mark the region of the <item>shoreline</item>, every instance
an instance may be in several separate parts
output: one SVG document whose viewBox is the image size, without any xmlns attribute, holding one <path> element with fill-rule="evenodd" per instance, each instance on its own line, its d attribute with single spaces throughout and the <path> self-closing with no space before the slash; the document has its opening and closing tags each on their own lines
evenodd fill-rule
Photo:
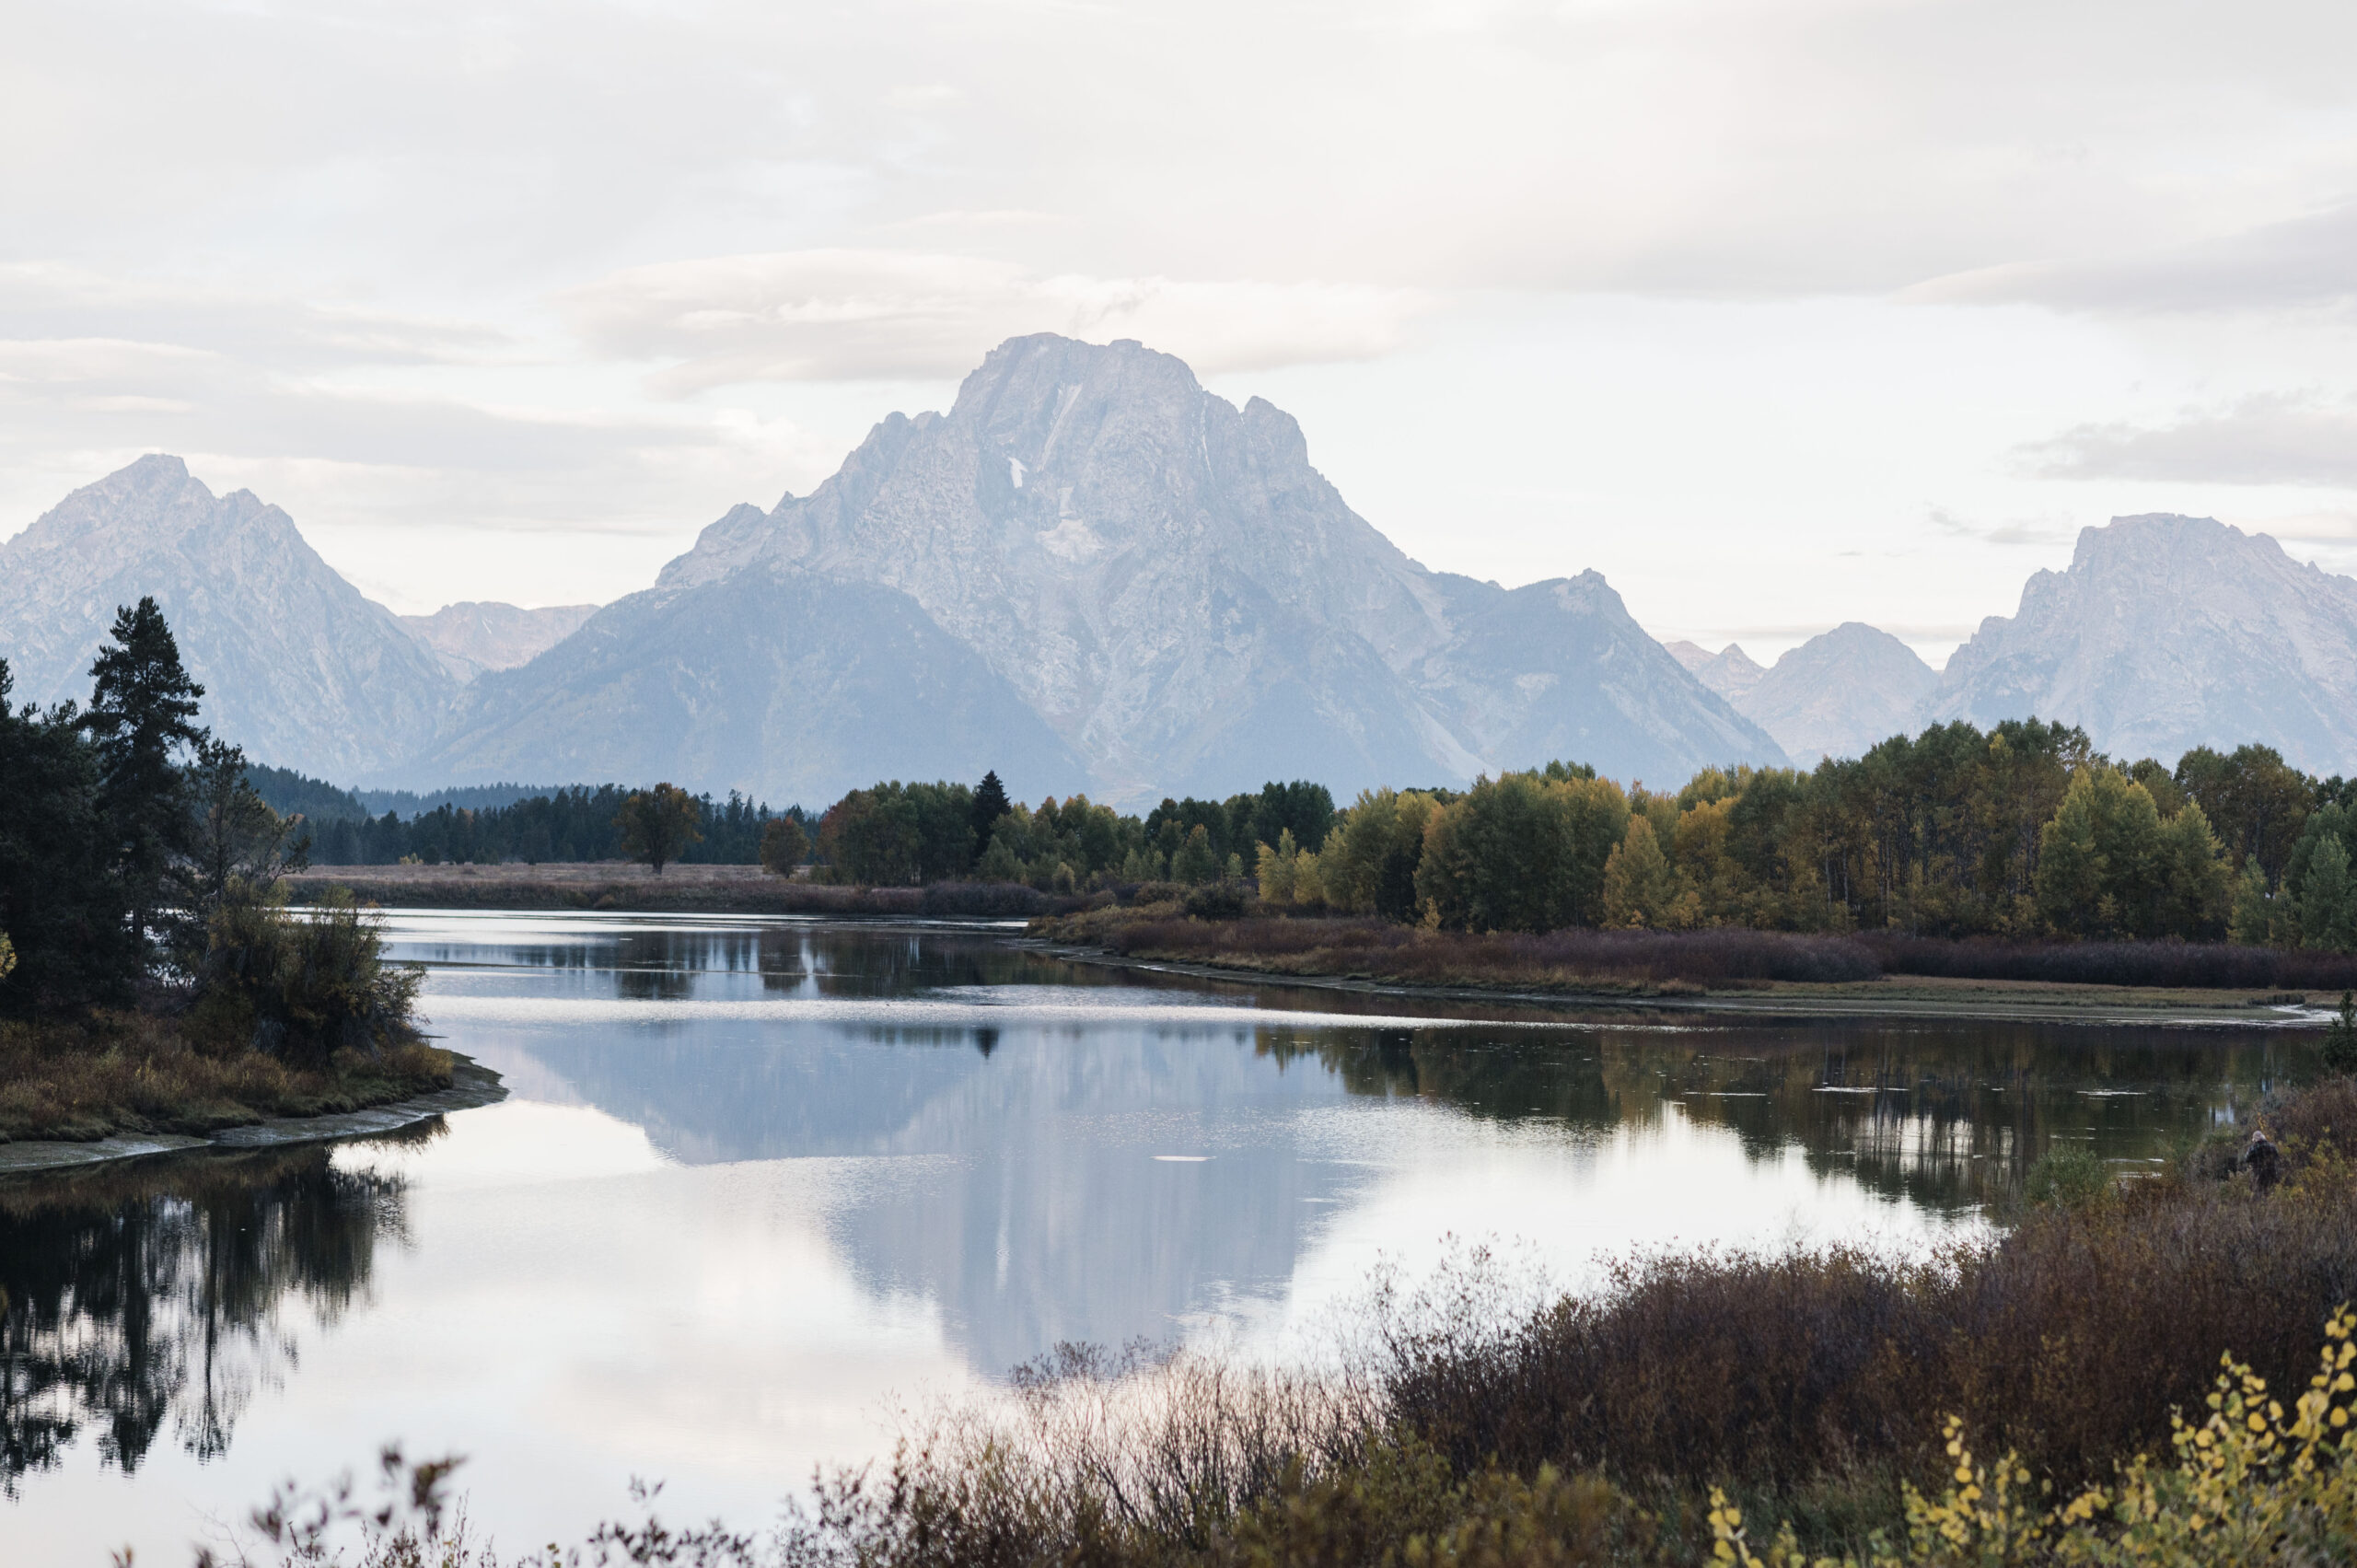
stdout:
<svg viewBox="0 0 2357 1568">
<path fill-rule="evenodd" d="M 1772 981 L 1752 988 L 1713 993 L 1570 992 L 1380 980 L 1362 975 L 1306 974 L 1145 955 L 1134 956 L 1040 937 L 1024 937 L 1013 943 L 1071 962 L 1209 981 L 1302 986 L 1353 994 L 1462 1004 L 1527 1005 L 1590 1015 L 1620 1012 L 1668 1015 L 1699 1013 L 1797 1022 L 1895 1018 L 1931 1020 L 2226 1027 L 2297 1030 L 2322 1029 L 2327 1016 L 2305 1010 L 2320 1004 L 2258 1004 L 2235 992 L 2164 991 L 2021 981 L 1949 981 L 1909 975 L 1831 985 Z"/>
<path fill-rule="evenodd" d="M 925 887 L 858 888 L 796 880 L 772 875 L 754 865 L 674 864 L 659 876 L 630 862 L 486 865 L 315 866 L 282 877 L 292 902 L 312 903 L 331 886 L 347 889 L 362 902 L 382 906 L 617 913 L 788 914 L 842 917 L 1028 918 L 1074 912 L 1087 900 L 1052 896 L 1014 884 L 935 884 Z"/>
<path fill-rule="evenodd" d="M 273 1118 L 202 1135 L 164 1133 L 117 1134 L 88 1141 L 24 1140 L 0 1144 L 0 1179 L 95 1167 L 105 1164 L 204 1151 L 241 1151 L 355 1138 L 400 1131 L 452 1111 L 495 1104 L 508 1096 L 500 1074 L 461 1053 L 454 1052 L 451 1087 L 378 1106 L 314 1117 Z"/>
</svg>

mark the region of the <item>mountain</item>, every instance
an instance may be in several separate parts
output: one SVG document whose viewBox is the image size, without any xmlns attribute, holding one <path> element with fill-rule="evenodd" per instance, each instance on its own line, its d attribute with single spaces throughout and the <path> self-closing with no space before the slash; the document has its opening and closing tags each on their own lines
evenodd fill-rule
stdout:
<svg viewBox="0 0 2357 1568">
<path fill-rule="evenodd" d="M 1678 662 L 1706 687 L 1735 703 L 1759 684 L 1768 671 L 1754 661 L 1736 644 L 1731 643 L 1716 656 L 1688 640 L 1665 645 L 1666 649 Z"/>
<path fill-rule="evenodd" d="M 2276 748 L 2293 765 L 2316 773 L 2357 772 L 2357 581 L 2293 562 L 2275 540 L 2206 518 L 2148 514 L 2082 530 L 2070 568 L 2031 576 L 2014 617 L 1990 617 L 1949 661 L 1929 710 L 1934 718 L 1964 717 L 1980 725 L 2028 714 L 2082 725 L 2099 749 L 2123 758 L 2152 756 L 2170 762 L 2190 747 L 2258 742 Z"/>
<path fill-rule="evenodd" d="M 460 783 L 514 776 L 678 782 L 698 790 L 737 788 L 771 802 L 825 806 L 852 787 L 888 778 L 973 780 L 995 764 L 1039 795 L 1088 788 L 1089 772 L 1010 687 L 905 595 L 867 584 L 830 580 L 757 565 L 675 593 L 633 595 L 594 616 L 580 631 L 525 667 L 480 677 L 446 742 L 412 775 Z"/>
<path fill-rule="evenodd" d="M 1825 757 L 1854 757 L 1890 736 L 1911 732 L 1924 703 L 1940 679 L 1906 644 L 1873 627 L 1853 621 L 1817 636 L 1781 656 L 1773 667 L 1760 667 L 1733 643 L 1715 656 L 1689 641 L 1668 644 L 1666 648 L 1686 668 L 1771 735 L 1797 763 L 1805 767 Z"/>
<path fill-rule="evenodd" d="M 152 594 L 166 613 L 190 671 L 206 689 L 203 718 L 217 735 L 243 745 L 253 761 L 348 779 L 378 773 L 421 750 L 432 738 L 457 686 L 437 659 L 390 611 L 363 597 L 312 551 L 285 513 L 242 490 L 217 498 L 175 458 L 156 454 L 74 493 L 26 529 L 0 544 L 0 653 L 15 673 L 17 701 L 88 700 L 90 661 L 107 635 L 118 608 Z"/>
<path fill-rule="evenodd" d="M 1781 750 L 1642 632 L 1603 578 L 1591 573 L 1512 589 L 1424 569 L 1353 513 L 1314 467 L 1296 422 L 1259 398 L 1240 409 L 1203 390 L 1184 363 L 1127 341 L 1099 347 L 1046 334 L 1008 341 L 966 378 L 949 412 L 889 416 L 809 497 L 732 509 L 643 592 L 606 608 L 548 654 L 470 686 L 451 736 L 413 771 L 460 781 L 514 772 L 633 777 L 662 757 L 683 784 L 812 801 L 894 772 L 970 778 L 993 766 L 1024 794 L 1079 786 L 1123 804 L 1183 793 L 1223 795 L 1277 776 L 1321 779 L 1341 796 L 1374 784 L 1463 783 L 1478 772 L 1573 757 L 1618 776 L 1673 780 L 1711 761 L 1782 761 Z"/>
<path fill-rule="evenodd" d="M 593 604 L 527 609 L 499 602 L 466 601 L 447 605 L 430 615 L 398 617 L 401 622 L 429 645 L 453 678 L 465 682 L 484 672 L 519 667 L 569 635 L 599 608 Z"/>
<path fill-rule="evenodd" d="M 1912 732 L 1923 705 L 1938 684 L 1939 675 L 1901 640 L 1864 623 L 1852 621 L 1785 652 L 1735 704 L 1767 731 L 1798 761 L 1807 765 L 1823 757 L 1855 757 L 1889 737 Z"/>
</svg>

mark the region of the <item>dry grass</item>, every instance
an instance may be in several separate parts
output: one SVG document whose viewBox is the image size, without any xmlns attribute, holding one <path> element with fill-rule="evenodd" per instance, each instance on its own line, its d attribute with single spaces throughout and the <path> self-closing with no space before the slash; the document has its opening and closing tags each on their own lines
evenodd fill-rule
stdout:
<svg viewBox="0 0 2357 1568">
<path fill-rule="evenodd" d="M 334 1114 L 393 1101 L 450 1086 L 450 1054 L 416 1040 L 389 1045 L 377 1056 L 343 1051 L 320 1070 L 296 1069 L 273 1057 L 241 1047 L 224 1050 L 198 1040 L 180 1019 L 139 1012 L 99 1012 L 74 1020 L 0 1021 L 0 1141 L 97 1139 L 119 1132 L 203 1133 L 272 1118 Z"/>
</svg>

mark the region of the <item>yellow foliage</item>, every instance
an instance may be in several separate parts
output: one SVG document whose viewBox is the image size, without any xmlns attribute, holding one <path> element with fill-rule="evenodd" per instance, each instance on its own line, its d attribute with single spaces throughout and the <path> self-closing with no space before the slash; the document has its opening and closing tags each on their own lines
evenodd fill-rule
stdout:
<svg viewBox="0 0 2357 1568">
<path fill-rule="evenodd" d="M 2223 1355 L 2206 1418 L 2197 1424 L 2173 1417 L 2174 1462 L 2162 1465 L 2142 1455 L 2120 1467 L 2111 1487 L 2090 1486 L 2057 1504 L 2011 1452 L 1990 1467 L 1975 1459 L 1956 1418 L 1946 1423 L 1946 1452 L 1955 1468 L 1938 1498 L 1904 1489 L 1907 1537 L 1904 1547 L 1878 1547 L 1865 1559 L 1804 1559 L 1787 1526 L 1762 1555 L 1752 1550 L 1739 1512 L 1714 1490 L 1709 1519 L 1716 1561 L 1741 1568 L 1996 1568 L 2035 1564 L 2083 1568 L 2212 1568 L 2222 1565 L 2357 1562 L 2357 1313 L 2344 1307 L 2328 1320 L 2318 1370 L 2288 1411 L 2248 1366 Z"/>
</svg>

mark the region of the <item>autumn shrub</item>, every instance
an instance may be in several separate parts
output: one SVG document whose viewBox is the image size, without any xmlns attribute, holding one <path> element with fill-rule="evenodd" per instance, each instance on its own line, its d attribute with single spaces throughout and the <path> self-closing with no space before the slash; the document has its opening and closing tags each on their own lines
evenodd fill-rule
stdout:
<svg viewBox="0 0 2357 1568">
<path fill-rule="evenodd" d="M 191 1017 L 195 1033 L 230 1049 L 246 1048 L 303 1066 L 320 1066 L 340 1051 L 373 1054 L 414 1037 L 410 1019 L 423 971 L 385 962 L 378 921 L 343 889 L 331 889 L 302 914 L 290 911 L 279 890 L 238 884 L 211 915 Z"/>
<path fill-rule="evenodd" d="M 2108 1203 L 2035 1210 L 1998 1240 L 1954 1243 L 1921 1260 L 1895 1260 L 1846 1246 L 1771 1255 L 1656 1255 L 1618 1264 L 1604 1291 L 1562 1299 L 1527 1320 L 1473 1342 L 1412 1326 L 1387 1337 L 1384 1377 L 1394 1410 L 1463 1468 L 1494 1456 L 1513 1469 L 1595 1467 L 1622 1480 L 1712 1476 L 1785 1491 L 1862 1466 L 1919 1469 L 1932 1458 L 1922 1412 L 1952 1410 L 2049 1476 L 2075 1481 L 2166 1435 L 2169 1411 L 2199 1397 L 2219 1345 L 2240 1346 L 2267 1376 L 2287 1376 L 2332 1307 L 2357 1296 L 2357 1197 L 2344 1179 L 2257 1197 L 2245 1180 L 2207 1187 L 2175 1179 L 2125 1188 Z"/>
</svg>

